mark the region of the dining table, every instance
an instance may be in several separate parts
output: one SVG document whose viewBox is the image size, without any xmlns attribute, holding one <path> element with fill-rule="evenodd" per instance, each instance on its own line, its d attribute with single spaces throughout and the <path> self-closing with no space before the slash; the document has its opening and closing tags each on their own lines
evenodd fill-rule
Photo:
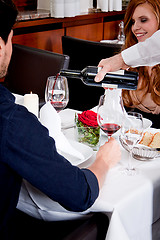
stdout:
<svg viewBox="0 0 160 240">
<path fill-rule="evenodd" d="M 42 210 L 43 218 L 45 220 L 45 214 L 55 215 L 55 209 L 59 209 L 57 216 L 66 219 L 66 216 L 74 218 L 78 218 L 94 212 L 102 212 L 108 216 L 109 220 L 109 225 L 106 237 L 106 240 L 156 240 L 160 239 L 160 184 L 160 156 L 147 161 L 141 161 L 134 159 L 132 161 L 134 167 L 138 169 L 138 174 L 132 176 L 125 174 L 121 169 L 126 167 L 128 162 L 129 154 L 121 145 L 121 159 L 119 163 L 111 169 L 108 172 L 105 178 L 104 184 L 101 189 L 98 197 L 92 206 L 84 212 L 80 213 L 69 212 L 50 199 L 46 196 L 40 194 L 40 202 L 37 202 L 38 207 L 38 211 Z M 75 147 L 78 143 L 75 131 L 74 117 L 77 110 L 69 109 L 64 109 L 59 114 L 61 121 L 61 129 L 64 135 Z M 79 149 L 82 150 L 82 155 L 84 152 L 85 158 L 77 166 L 81 168 L 86 168 L 95 161 L 97 151 L 94 151 L 87 146 L 87 149 L 83 143 Z M 101 145 L 106 141 L 107 137 L 105 134 L 101 133 L 99 146 Z M 118 132 L 113 136 L 119 141 L 119 135 Z M 35 197 L 34 201 L 36 201 Z"/>
<path fill-rule="evenodd" d="M 109 218 L 109 225 L 106 237 L 106 240 L 156 240 L 160 239 L 160 230 L 159 226 L 160 212 L 160 157 L 146 161 L 141 161 L 134 159 L 132 161 L 134 167 L 138 169 L 138 173 L 134 176 L 127 175 L 121 170 L 126 167 L 128 163 L 129 154 L 121 145 L 121 152 L 122 154 L 120 162 L 107 173 L 104 184 L 97 199 L 90 209 L 85 212 L 104 212 Z M 76 141 L 75 126 L 71 126 L 62 128 L 63 132 L 68 138 Z M 80 168 L 86 168 L 96 159 L 96 150 L 91 157 L 79 165 Z M 105 134 L 101 133 L 100 144 L 102 144 L 106 141 L 107 137 Z M 67 113 L 68 119 L 70 114 L 73 116 L 73 110 L 68 110 Z M 62 123 L 67 119 L 63 117 L 63 112 L 61 112 L 62 119 Z M 119 134 L 112 135 L 119 141 Z"/>
</svg>

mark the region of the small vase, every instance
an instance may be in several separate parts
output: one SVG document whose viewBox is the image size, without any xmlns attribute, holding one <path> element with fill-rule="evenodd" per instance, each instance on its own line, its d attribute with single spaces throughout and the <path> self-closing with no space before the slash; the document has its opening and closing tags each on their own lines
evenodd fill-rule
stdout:
<svg viewBox="0 0 160 240">
<path fill-rule="evenodd" d="M 98 126 L 99 127 L 85 126 L 78 126 L 77 127 L 78 123 L 76 123 L 75 132 L 77 141 L 84 144 L 89 146 L 90 147 L 94 150 L 97 151 L 99 147 L 100 131 L 100 127 Z"/>
</svg>

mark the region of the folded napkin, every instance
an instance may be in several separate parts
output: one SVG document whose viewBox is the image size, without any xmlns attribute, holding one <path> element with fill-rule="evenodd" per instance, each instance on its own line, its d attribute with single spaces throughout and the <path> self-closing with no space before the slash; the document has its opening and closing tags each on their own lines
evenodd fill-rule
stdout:
<svg viewBox="0 0 160 240">
<path fill-rule="evenodd" d="M 110 0 L 97 0 L 97 8 L 100 8 L 102 11 L 107 12 L 108 12 L 109 8 L 109 6 L 108 1 Z"/>
<path fill-rule="evenodd" d="M 24 96 L 18 94 L 12 93 L 14 95 L 15 99 L 15 103 L 23 106 L 24 104 Z"/>
<path fill-rule="evenodd" d="M 64 152 L 75 157 L 79 159 L 85 159 L 85 158 L 82 153 L 73 148 L 67 139 L 64 135 L 61 130 L 61 119 L 59 115 L 54 108 L 50 103 L 51 102 L 48 102 L 41 108 L 40 113 L 40 121 L 49 131 L 49 135 L 53 138 L 54 138 L 57 150 L 62 156 Z"/>
<path fill-rule="evenodd" d="M 64 110 L 59 112 L 59 115 L 61 119 L 61 126 L 63 129 L 68 128 L 74 127 L 75 125 L 75 113 L 77 113 L 75 112 L 80 113 L 80 111 L 76 111 L 72 109 L 67 108 L 69 109 L 64 109 Z"/>
</svg>

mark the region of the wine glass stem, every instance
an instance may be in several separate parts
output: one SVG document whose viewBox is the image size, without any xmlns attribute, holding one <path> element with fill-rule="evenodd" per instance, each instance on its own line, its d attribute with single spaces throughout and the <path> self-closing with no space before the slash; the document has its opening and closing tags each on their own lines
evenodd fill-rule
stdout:
<svg viewBox="0 0 160 240">
<path fill-rule="evenodd" d="M 130 149 L 129 154 L 128 166 L 128 170 L 133 170 L 134 169 L 132 163 L 132 149 Z"/>
<path fill-rule="evenodd" d="M 111 137 L 112 136 L 107 135 L 107 142 L 109 142 L 109 141 Z"/>
</svg>

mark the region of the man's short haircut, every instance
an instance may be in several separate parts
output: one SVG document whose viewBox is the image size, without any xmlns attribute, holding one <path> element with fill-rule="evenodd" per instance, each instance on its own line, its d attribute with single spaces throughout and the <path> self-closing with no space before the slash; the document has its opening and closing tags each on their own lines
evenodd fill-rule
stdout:
<svg viewBox="0 0 160 240">
<path fill-rule="evenodd" d="M 4 41 L 6 43 L 8 39 L 9 34 L 14 24 L 15 24 L 18 12 L 18 11 L 15 5 L 12 1 L 13 0 L 0 0 L 0 36 Z"/>
</svg>

